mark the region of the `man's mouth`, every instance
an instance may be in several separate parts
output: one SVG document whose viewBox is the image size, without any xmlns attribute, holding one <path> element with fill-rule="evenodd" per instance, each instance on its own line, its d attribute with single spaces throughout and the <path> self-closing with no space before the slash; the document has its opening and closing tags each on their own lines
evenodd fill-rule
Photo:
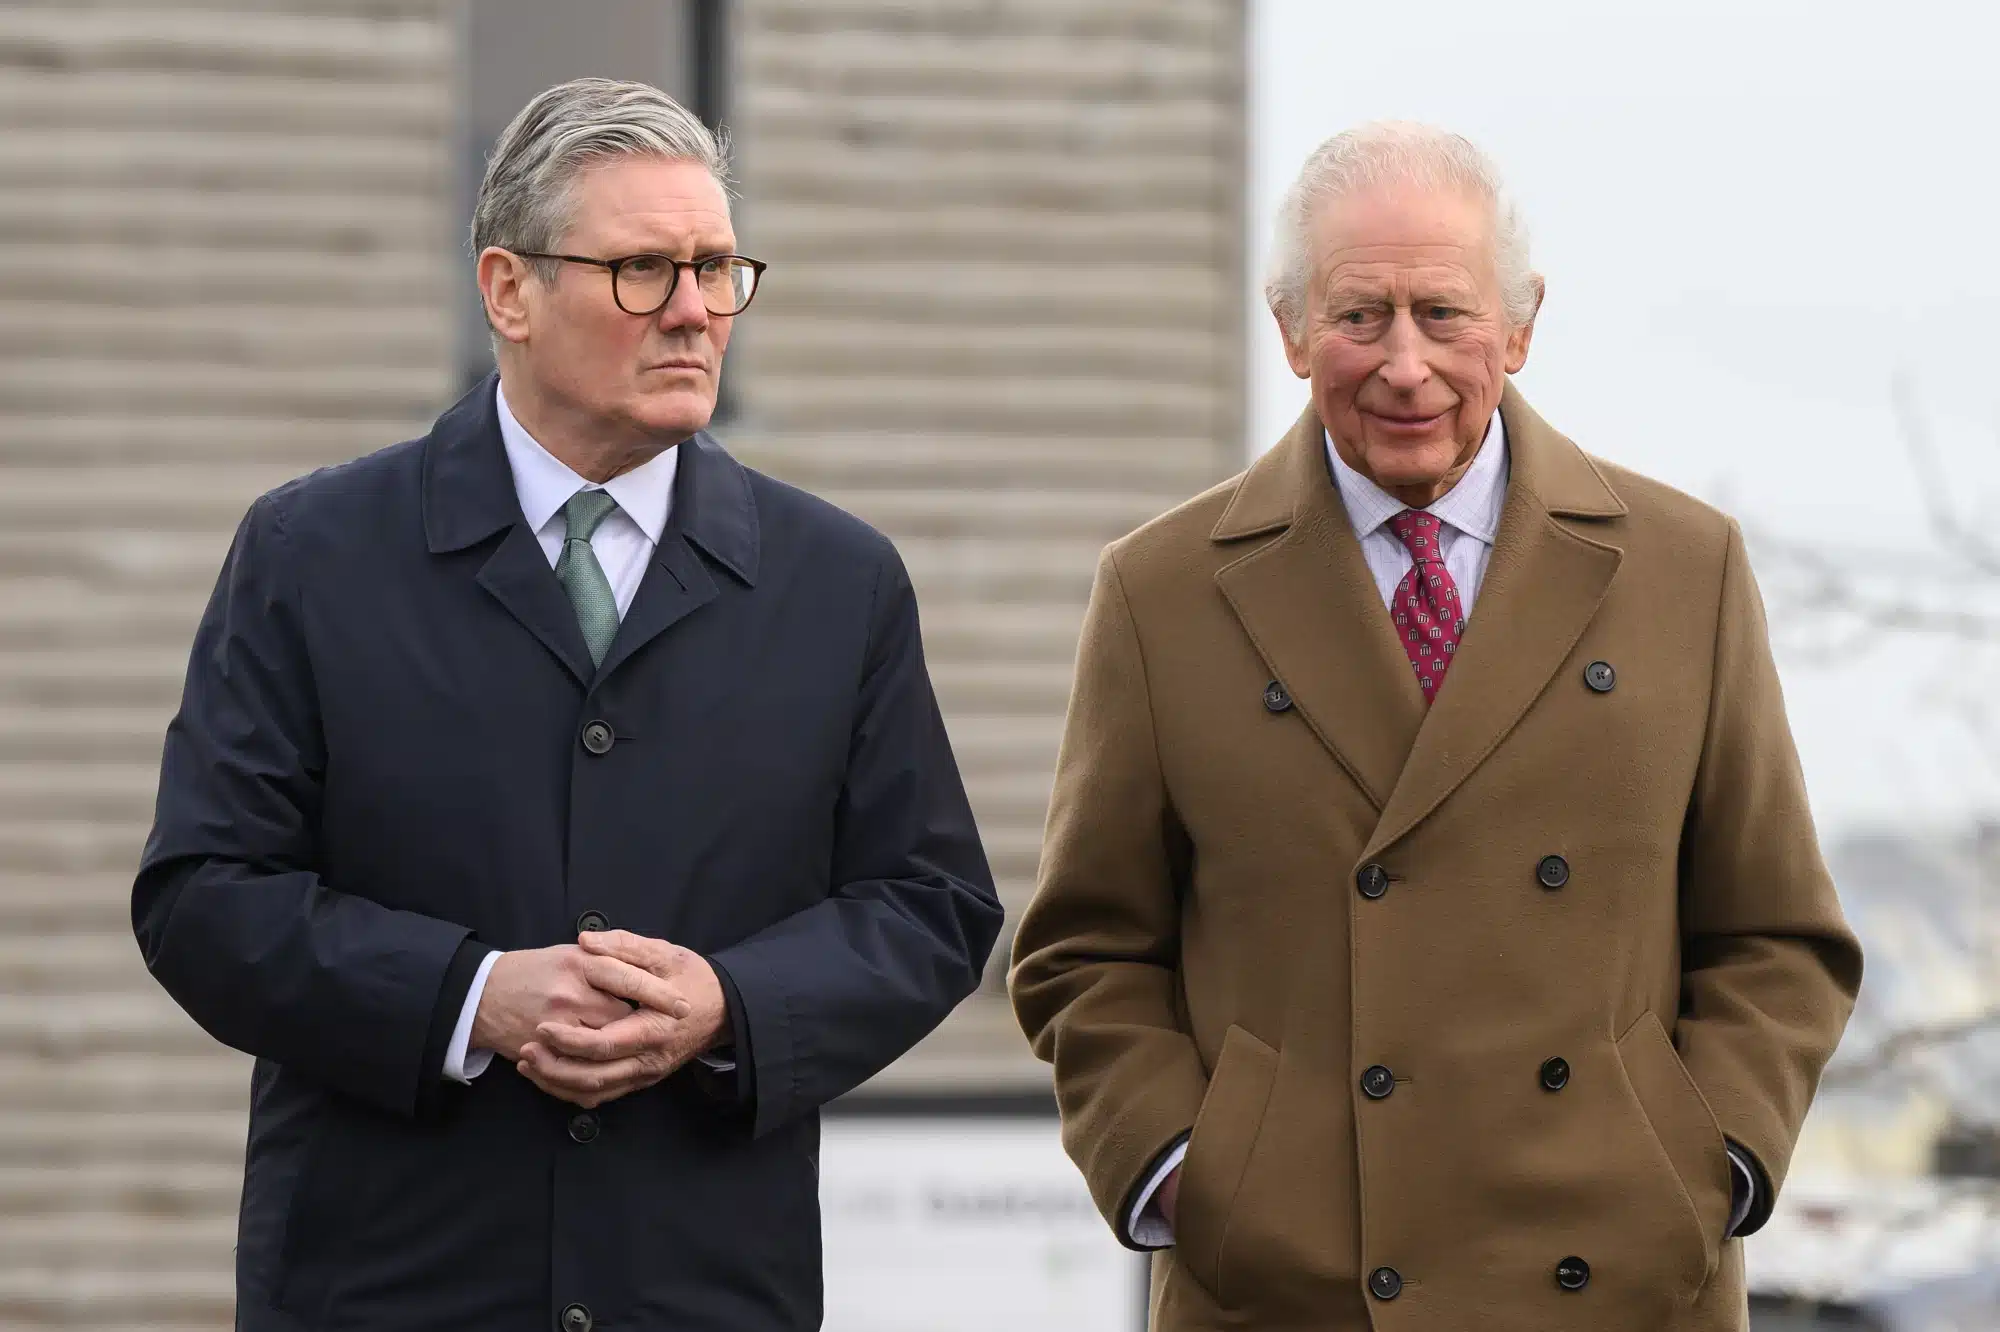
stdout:
<svg viewBox="0 0 2000 1332">
<path fill-rule="evenodd" d="M 1367 412 L 1367 414 L 1396 431 L 1417 431 L 1440 423 L 1448 413 L 1449 409 L 1430 414 L 1420 415 L 1405 413 Z"/>
</svg>

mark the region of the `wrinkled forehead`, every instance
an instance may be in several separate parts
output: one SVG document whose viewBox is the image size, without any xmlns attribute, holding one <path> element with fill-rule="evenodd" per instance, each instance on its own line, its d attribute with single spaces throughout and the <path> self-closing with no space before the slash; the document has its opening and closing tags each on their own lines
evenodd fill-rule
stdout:
<svg viewBox="0 0 2000 1332">
<path fill-rule="evenodd" d="M 1407 185 L 1378 185 L 1320 203 L 1313 215 L 1309 231 L 1314 271 L 1322 287 L 1333 281 L 1366 281 L 1373 284 L 1422 276 L 1428 284 L 1454 279 L 1484 290 L 1498 286 L 1494 207 L 1490 201 L 1468 191 Z"/>
<path fill-rule="evenodd" d="M 711 252 L 733 249 L 734 235 L 727 193 L 711 172 L 700 162 L 629 156 L 584 167 L 571 179 L 567 243 L 610 247 L 622 253 L 645 251 L 676 253 L 689 250 Z"/>
</svg>

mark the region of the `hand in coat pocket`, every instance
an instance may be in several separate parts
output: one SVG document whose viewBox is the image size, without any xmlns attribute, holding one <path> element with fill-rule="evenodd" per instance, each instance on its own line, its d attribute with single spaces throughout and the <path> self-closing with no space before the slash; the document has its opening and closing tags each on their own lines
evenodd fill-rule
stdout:
<svg viewBox="0 0 2000 1332">
<path fill-rule="evenodd" d="M 557 1018 L 541 1022 L 520 1050 L 516 1068 L 543 1092 L 585 1108 L 594 1108 L 655 1084 L 719 1042 L 727 1012 L 719 979 L 705 957 L 674 944 L 622 931 L 580 935 L 583 977 L 595 988 L 618 998 L 622 1015 L 602 1024 Z"/>
</svg>

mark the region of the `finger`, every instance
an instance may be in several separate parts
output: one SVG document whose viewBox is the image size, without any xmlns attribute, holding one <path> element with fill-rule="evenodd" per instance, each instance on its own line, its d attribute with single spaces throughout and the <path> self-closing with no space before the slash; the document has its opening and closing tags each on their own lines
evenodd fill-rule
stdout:
<svg viewBox="0 0 2000 1332">
<path fill-rule="evenodd" d="M 663 1057 L 643 1058 L 637 1056 L 606 1062 L 578 1059 L 559 1054 L 539 1045 L 532 1045 L 533 1054 L 523 1060 L 525 1074 L 535 1085 L 552 1095 L 591 1108 L 656 1083 L 673 1070 Z"/>
<path fill-rule="evenodd" d="M 618 957 L 592 955 L 583 962 L 583 976 L 596 989 L 676 1018 L 685 1017 L 690 1010 L 690 1005 L 677 989 L 651 972 Z"/>
<path fill-rule="evenodd" d="M 562 1055 L 539 1043 L 524 1046 L 524 1056 L 519 1066 L 524 1075 L 546 1092 L 578 1104 L 595 1104 L 616 1094 L 621 1084 L 621 1074 L 630 1075 L 636 1068 L 613 1069 L 611 1065 L 595 1061 L 577 1060 Z"/>
<path fill-rule="evenodd" d="M 611 931 L 601 935 L 579 936 L 579 945 L 589 954 L 615 957 L 641 968 L 663 979 L 672 980 L 688 967 L 690 959 L 695 956 L 687 950 L 666 940 L 619 931 Z"/>
<path fill-rule="evenodd" d="M 619 958 L 635 966 L 649 970 L 666 965 L 670 960 L 670 946 L 661 940 L 623 930 L 611 930 L 579 934 L 579 944 L 591 953 Z"/>
<path fill-rule="evenodd" d="M 553 1097 L 586 1109 L 594 1109 L 600 1102 L 596 1096 L 573 1091 L 550 1082 L 543 1075 L 535 1056 L 529 1053 L 530 1047 L 524 1047 L 522 1056 L 515 1065 L 516 1071 L 538 1089 Z M 546 1059 L 546 1051 L 542 1057 Z"/>
<path fill-rule="evenodd" d="M 630 1015 L 640 1007 L 633 1002 L 594 988 L 587 991 L 587 996 L 568 1006 L 550 1008 L 548 1020 L 566 1021 L 592 1027 L 602 1027 Z"/>
<path fill-rule="evenodd" d="M 653 1053 L 669 1058 L 674 1052 L 676 1031 L 672 1020 L 642 1009 L 602 1028 L 559 1022 L 545 1022 L 536 1029 L 536 1041 L 554 1053 L 576 1059 L 604 1062 Z"/>
<path fill-rule="evenodd" d="M 542 1069 L 549 1056 L 548 1049 L 531 1041 L 523 1044 L 515 1062 L 516 1071 L 542 1091 L 581 1105 L 588 1098 L 569 1092 L 548 1082 L 543 1075 Z"/>
</svg>

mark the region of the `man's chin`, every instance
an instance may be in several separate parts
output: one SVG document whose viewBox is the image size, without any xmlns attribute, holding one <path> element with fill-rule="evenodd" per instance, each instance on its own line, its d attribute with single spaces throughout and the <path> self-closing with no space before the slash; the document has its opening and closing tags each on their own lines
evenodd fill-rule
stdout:
<svg viewBox="0 0 2000 1332">
<path fill-rule="evenodd" d="M 686 437 L 707 428 L 714 415 L 714 401 L 712 397 L 688 393 L 646 395 L 637 405 L 633 416 L 650 434 Z"/>
<path fill-rule="evenodd" d="M 1411 442 L 1399 440 L 1372 440 L 1367 455 L 1371 478 L 1377 485 L 1389 490 L 1433 486 L 1449 475 L 1455 465 L 1457 449 L 1450 439 Z"/>
</svg>

